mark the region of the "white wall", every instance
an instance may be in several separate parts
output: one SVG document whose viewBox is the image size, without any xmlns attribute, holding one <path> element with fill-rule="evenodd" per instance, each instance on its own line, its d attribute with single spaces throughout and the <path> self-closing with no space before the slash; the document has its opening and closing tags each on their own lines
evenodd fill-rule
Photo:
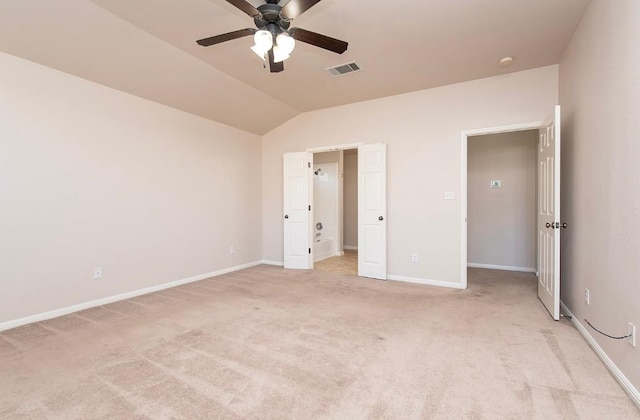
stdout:
<svg viewBox="0 0 640 420">
<path fill-rule="evenodd" d="M 338 212 L 338 162 L 328 163 L 324 163 L 314 164 L 313 186 L 314 190 L 313 209 L 314 223 L 314 236 L 316 240 L 323 239 L 331 239 L 336 242 L 340 238 L 337 236 Z M 322 229 L 319 230 L 315 227 L 317 223 L 322 223 Z M 316 169 L 320 171 L 317 176 L 315 173 Z"/>
<path fill-rule="evenodd" d="M 343 170 L 344 159 L 341 151 L 331 151 L 329 152 L 317 152 L 313 154 L 314 163 L 337 163 L 336 185 L 337 189 L 337 211 L 335 211 L 335 228 L 331 233 L 331 235 L 335 241 L 334 253 L 342 253 L 343 247 L 342 249 L 343 235 L 342 230 L 336 228 L 343 223 L 343 198 L 342 196 L 344 187 L 342 178 L 338 176 Z M 313 204 L 314 212 L 314 218 L 318 219 L 315 213 L 317 206 L 314 200 Z M 327 232 L 322 235 L 328 237 Z"/>
<path fill-rule="evenodd" d="M 260 260 L 261 256 L 261 148 L 258 136 L 157 104 L 5 54 L 0 53 L 0 323 L 36 314 Z M 94 266 L 103 267 L 103 280 L 93 280 Z M 229 255 L 229 245 L 236 245 L 236 255 Z"/>
<path fill-rule="evenodd" d="M 358 158 L 357 149 L 344 150 L 344 168 L 343 172 L 344 192 L 344 222 L 343 226 L 344 242 L 345 247 L 352 248 L 357 248 L 358 242 Z"/>
<path fill-rule="evenodd" d="M 485 265 L 527 271 L 536 271 L 536 206 L 537 130 L 524 131 L 468 137 L 468 253 L 467 258 L 470 265 Z M 492 188 L 491 180 L 501 180 L 501 188 Z"/>
<path fill-rule="evenodd" d="M 562 230 L 562 300 L 580 321 L 587 319 L 600 329 L 613 335 L 627 334 L 627 322 L 633 322 L 640 334 L 640 143 L 638 136 L 640 129 L 640 3 L 636 0 L 594 0 L 586 12 L 582 22 L 565 52 L 560 65 L 560 102 L 562 107 L 562 220 L 568 223 L 568 229 Z M 635 349 L 622 340 L 612 340 L 589 330 L 599 345 L 635 386 L 640 390 L 640 341 Z M 590 289 L 591 303 L 588 307 L 583 298 L 585 287 Z"/>
<path fill-rule="evenodd" d="M 368 143 L 383 142 L 388 144 L 388 272 L 391 276 L 446 282 L 454 286 L 461 284 L 462 271 L 461 264 L 461 131 L 543 120 L 557 102 L 557 65 L 537 69 L 343 106 L 301 114 L 263 137 L 263 247 L 266 260 L 279 261 L 283 260 L 282 191 L 282 153 L 305 150 L 309 148 L 361 142 Z M 444 191 L 456 191 L 456 200 L 443 200 Z M 419 263 L 410 263 L 413 251 L 419 255 Z"/>
</svg>

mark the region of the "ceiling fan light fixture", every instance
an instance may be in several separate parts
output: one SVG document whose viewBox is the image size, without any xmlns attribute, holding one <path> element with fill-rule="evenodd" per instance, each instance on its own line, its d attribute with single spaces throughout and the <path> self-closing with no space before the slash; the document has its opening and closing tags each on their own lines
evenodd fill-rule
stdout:
<svg viewBox="0 0 640 420">
<path fill-rule="evenodd" d="M 250 49 L 263 60 L 265 69 L 268 61 L 270 73 L 278 73 L 284 70 L 284 66 L 282 62 L 290 57 L 298 41 L 308 44 L 339 54 L 345 53 L 348 46 L 347 42 L 300 28 L 290 28 L 292 20 L 322 0 L 285 0 L 283 5 L 279 5 L 283 0 L 261 0 L 258 6 L 252 5 L 259 0 L 226 0 L 231 4 L 252 18 L 257 29 L 247 28 L 221 34 L 197 40 L 198 45 L 206 47 L 233 40 L 253 35 L 255 43 Z"/>
<path fill-rule="evenodd" d="M 254 38 L 255 45 L 251 48 L 259 57 L 264 58 L 265 54 L 272 48 L 273 44 L 273 39 L 272 34 L 268 31 L 264 30 L 260 30 L 255 33 Z"/>
<path fill-rule="evenodd" d="M 263 51 L 258 45 L 255 45 L 251 47 L 251 50 L 259 57 L 263 60 L 265 60 L 266 54 L 268 50 L 267 51 Z"/>
<path fill-rule="evenodd" d="M 290 55 L 285 53 L 283 49 L 280 46 L 276 45 L 273 49 L 273 62 L 275 63 L 279 63 L 285 60 L 290 57 L 292 57 Z"/>
<path fill-rule="evenodd" d="M 291 56 L 285 52 L 279 45 L 277 45 L 273 47 L 273 51 L 274 63 L 278 63 L 283 61 L 289 58 Z"/>
<path fill-rule="evenodd" d="M 276 43 L 278 47 L 284 54 L 289 55 L 292 53 L 295 47 L 295 39 L 286 32 L 281 32 L 276 38 Z M 274 52 L 275 54 L 275 49 Z"/>
</svg>

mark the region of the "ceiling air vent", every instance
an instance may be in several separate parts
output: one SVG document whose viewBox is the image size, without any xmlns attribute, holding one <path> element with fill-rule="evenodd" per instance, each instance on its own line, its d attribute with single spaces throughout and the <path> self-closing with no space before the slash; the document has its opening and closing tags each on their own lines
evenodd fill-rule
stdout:
<svg viewBox="0 0 640 420">
<path fill-rule="evenodd" d="M 354 62 L 333 67 L 331 67 L 326 69 L 328 73 L 335 77 L 342 76 L 351 73 L 356 72 L 362 69 Z"/>
</svg>

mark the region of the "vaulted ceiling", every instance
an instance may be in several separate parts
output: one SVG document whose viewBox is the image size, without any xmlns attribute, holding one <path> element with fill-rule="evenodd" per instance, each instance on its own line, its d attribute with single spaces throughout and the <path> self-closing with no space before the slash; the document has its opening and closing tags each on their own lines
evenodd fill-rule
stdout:
<svg viewBox="0 0 640 420">
<path fill-rule="evenodd" d="M 323 0 L 297 18 L 292 25 L 347 41 L 350 48 L 341 55 L 299 42 L 282 73 L 269 73 L 259 58 L 251 51 L 252 36 L 204 48 L 194 43 L 197 39 L 254 26 L 251 18 L 224 0 L 1 0 L 0 5 L 0 50 L 119 90 L 258 134 L 263 134 L 302 112 L 539 67 L 558 63 L 590 0 Z M 340 77 L 330 76 L 324 68 L 355 61 L 363 71 Z M 500 67 L 497 62 L 504 56 L 514 56 L 513 66 Z M 248 0 L 254 7 L 263 4 L 261 0 Z"/>
</svg>

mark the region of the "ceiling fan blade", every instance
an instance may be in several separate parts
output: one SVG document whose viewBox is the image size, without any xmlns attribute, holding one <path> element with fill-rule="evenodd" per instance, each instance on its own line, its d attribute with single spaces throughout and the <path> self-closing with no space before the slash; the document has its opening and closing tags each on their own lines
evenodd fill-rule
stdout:
<svg viewBox="0 0 640 420">
<path fill-rule="evenodd" d="M 290 0 L 282 9 L 281 11 L 283 15 L 290 19 L 294 19 L 317 3 L 322 0 Z"/>
<path fill-rule="evenodd" d="M 340 54 L 344 53 L 347 49 L 348 43 L 340 40 L 316 33 L 299 28 L 294 28 L 290 30 L 291 36 L 296 40 L 303 42 Z"/>
<path fill-rule="evenodd" d="M 270 71 L 271 73 L 275 73 L 280 72 L 284 70 L 284 66 L 283 62 L 275 63 L 274 60 L 274 56 L 273 49 L 270 49 L 268 52 L 269 65 Z"/>
<path fill-rule="evenodd" d="M 252 5 L 244 0 L 227 0 L 227 2 L 244 12 L 248 15 L 252 17 L 259 16 L 261 16 L 261 12 Z"/>
<path fill-rule="evenodd" d="M 247 36 L 253 35 L 258 30 L 253 28 L 247 28 L 219 35 L 211 37 L 198 40 L 197 43 L 202 46 L 208 46 L 231 40 Z"/>
</svg>

